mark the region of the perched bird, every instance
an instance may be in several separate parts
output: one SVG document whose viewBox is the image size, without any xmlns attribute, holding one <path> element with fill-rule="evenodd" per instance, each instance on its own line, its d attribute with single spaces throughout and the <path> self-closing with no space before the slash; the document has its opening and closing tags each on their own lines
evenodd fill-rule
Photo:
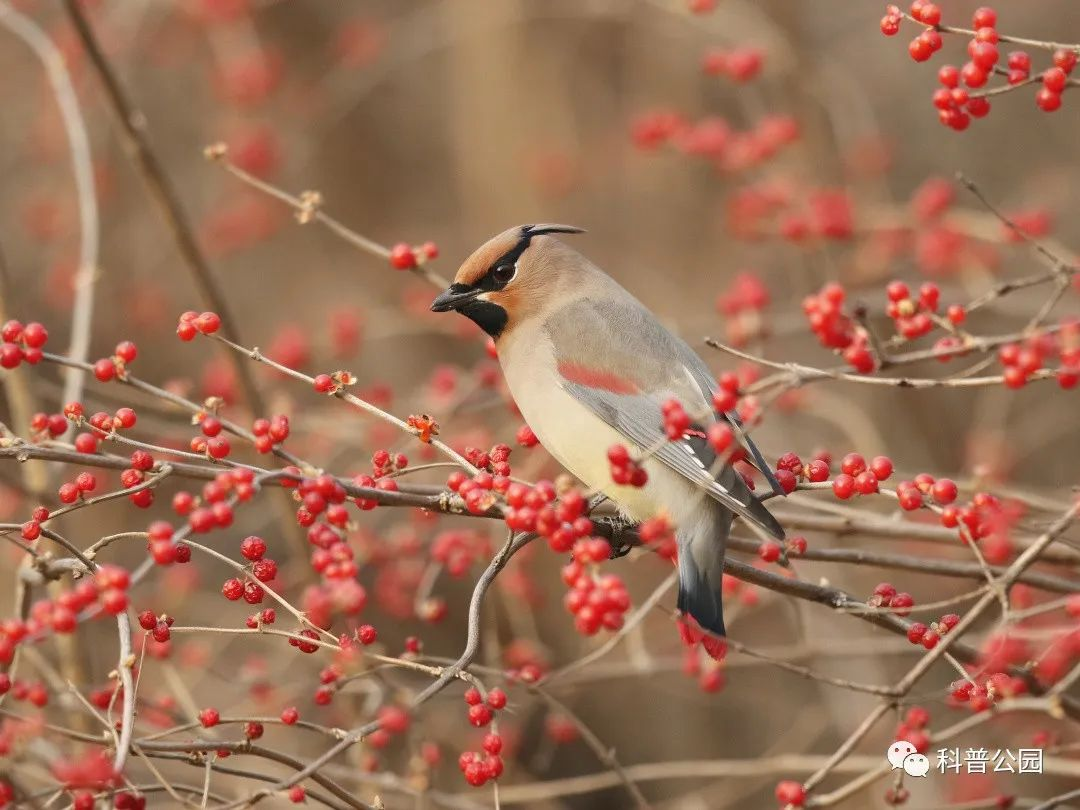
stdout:
<svg viewBox="0 0 1080 810">
<path fill-rule="evenodd" d="M 631 521 L 642 521 L 664 512 L 673 520 L 678 549 L 679 610 L 692 616 L 702 628 L 721 635 L 725 632 L 721 599 L 721 581 L 726 540 L 735 514 L 779 540 L 785 535 L 781 526 L 751 492 L 739 472 L 717 457 L 704 432 L 714 419 L 726 419 L 778 495 L 782 491 L 758 450 L 742 431 L 736 413 L 715 414 L 712 398 L 717 386 L 707 366 L 688 345 L 665 329 L 652 313 L 602 270 L 555 236 L 582 232 L 579 228 L 551 223 L 512 227 L 481 246 L 461 266 L 452 285 L 435 299 L 430 308 L 437 312 L 456 310 L 476 323 L 493 338 L 508 387 L 526 421 L 545 448 L 583 483 L 606 494 Z M 647 481 L 642 487 L 614 484 L 606 451 L 616 443 L 644 453 Z M 695 422 L 680 440 L 667 440 L 662 405 L 674 397 L 690 415 L 708 414 L 707 420 Z"/>
</svg>

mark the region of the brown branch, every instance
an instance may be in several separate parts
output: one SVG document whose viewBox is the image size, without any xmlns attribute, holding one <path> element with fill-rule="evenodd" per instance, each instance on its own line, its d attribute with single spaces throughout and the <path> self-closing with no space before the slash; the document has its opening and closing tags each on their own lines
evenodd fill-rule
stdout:
<svg viewBox="0 0 1080 810">
<path fill-rule="evenodd" d="M 832 548 L 820 549 L 811 547 L 804 552 L 789 558 L 794 561 L 802 560 L 845 563 L 898 569 L 955 578 L 982 580 L 984 576 L 983 568 L 975 562 L 928 558 L 872 551 L 859 548 Z M 1071 593 L 1080 592 L 1080 580 L 1073 580 L 1026 571 L 1018 580 L 1045 590 L 1061 593 Z M 728 548 L 753 553 L 761 546 L 760 541 L 731 537 L 728 541 Z M 998 576 L 1007 571 L 1004 566 L 988 566 L 987 569 Z"/>
<path fill-rule="evenodd" d="M 138 169 L 161 213 L 191 274 L 204 306 L 221 316 L 223 333 L 235 340 L 240 339 L 228 304 L 199 245 L 176 192 L 160 161 L 151 147 L 145 129 L 147 124 L 145 116 L 130 100 L 103 51 L 78 0 L 64 0 L 64 6 L 80 40 L 105 90 L 110 109 L 123 134 L 124 145 Z M 247 366 L 235 358 L 229 358 L 253 413 L 262 413 L 265 408 L 253 376 Z"/>
<path fill-rule="evenodd" d="M 298 197 L 251 174 L 228 160 L 224 144 L 214 144 L 203 151 L 207 157 L 223 166 L 228 172 L 249 186 L 288 205 L 296 212 L 298 221 L 303 224 L 310 220 L 317 221 L 333 233 L 360 250 L 387 262 L 391 255 L 391 249 L 355 231 L 324 212 L 321 207 L 321 199 L 316 192 L 304 192 L 305 197 Z M 431 269 L 425 260 L 410 270 L 440 290 L 449 286 L 449 281 Z"/>
</svg>

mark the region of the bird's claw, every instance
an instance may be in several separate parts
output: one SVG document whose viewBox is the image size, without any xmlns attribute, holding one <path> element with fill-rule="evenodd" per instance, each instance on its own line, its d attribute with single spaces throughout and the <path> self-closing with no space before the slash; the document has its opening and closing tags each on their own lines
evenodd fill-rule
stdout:
<svg viewBox="0 0 1080 810">
<path fill-rule="evenodd" d="M 635 526 L 636 522 L 621 516 L 603 517 L 603 522 L 610 527 L 610 535 L 608 539 L 611 550 L 609 559 L 615 559 L 626 556 L 635 546 L 634 542 L 623 541 L 620 536 L 623 532 Z"/>
</svg>

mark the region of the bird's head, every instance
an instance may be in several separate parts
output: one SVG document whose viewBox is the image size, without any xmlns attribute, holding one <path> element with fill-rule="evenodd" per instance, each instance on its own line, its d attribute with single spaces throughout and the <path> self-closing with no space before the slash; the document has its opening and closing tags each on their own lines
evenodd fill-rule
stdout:
<svg viewBox="0 0 1080 810">
<path fill-rule="evenodd" d="M 553 224 L 534 224 L 514 227 L 492 238 L 467 258 L 456 273 L 453 284 L 433 301 L 431 309 L 436 312 L 455 310 L 477 323 L 487 334 L 496 339 L 507 329 L 531 313 L 538 312 L 542 303 L 552 292 L 559 269 L 564 263 L 556 260 L 558 242 L 551 234 L 574 234 L 584 232 L 578 227 Z"/>
</svg>

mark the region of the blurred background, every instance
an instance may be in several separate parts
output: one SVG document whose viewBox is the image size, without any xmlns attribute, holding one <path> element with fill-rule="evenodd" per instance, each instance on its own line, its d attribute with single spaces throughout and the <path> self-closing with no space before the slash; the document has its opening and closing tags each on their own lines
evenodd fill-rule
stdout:
<svg viewBox="0 0 1080 810">
<path fill-rule="evenodd" d="M 116 0 L 83 4 L 119 77 L 145 118 L 148 138 L 174 185 L 247 345 L 312 374 L 344 367 L 359 377 L 358 391 L 396 414 L 433 413 L 453 447 L 512 443 L 519 426 L 481 336 L 461 319 L 427 313 L 434 288 L 351 245 L 203 158 L 204 147 L 223 141 L 233 164 L 292 193 L 317 189 L 327 213 L 378 243 L 438 244 L 433 268 L 447 278 L 476 246 L 509 225 L 561 221 L 588 229 L 573 243 L 653 309 L 717 370 L 736 366 L 702 341 L 710 335 L 772 358 L 829 367 L 837 362 L 806 329 L 799 301 L 830 280 L 841 280 L 884 326 L 885 282 L 936 280 L 945 302 L 968 302 L 998 281 L 1040 269 L 1029 247 L 1014 242 L 973 196 L 958 186 L 950 220 L 921 218 L 914 197 L 927 181 L 963 171 L 993 202 L 1060 247 L 1077 244 L 1077 105 L 1042 114 L 1027 87 L 994 99 L 991 113 L 960 134 L 940 125 L 930 99 L 938 65 L 963 61 L 964 38 L 946 38 L 944 54 L 923 65 L 910 61 L 906 36 L 881 36 L 882 3 L 721 0 L 710 13 L 694 13 L 685 0 L 307 0 Z M 718 692 L 709 661 L 686 661 L 669 617 L 659 612 L 600 663 L 578 673 L 556 692 L 626 764 L 831 753 L 874 706 L 877 699 L 803 680 L 745 657 L 730 657 Z M 1000 387 L 918 392 L 850 385 L 810 386 L 775 402 L 755 435 L 771 460 L 785 451 L 890 454 L 903 478 L 925 470 L 1062 505 L 1077 476 L 1076 397 L 1051 385 L 1012 392 Z M 166 226 L 123 147 L 98 80 L 58 3 L 25 1 L 11 4 L 40 26 L 66 59 L 88 133 L 100 220 L 91 361 L 125 338 L 139 343 L 138 375 L 194 398 L 237 392 L 229 364 L 211 343 L 180 344 L 172 334 L 178 313 L 203 307 Z M 5 29 L 0 49 L 1 245 L 5 268 L 3 315 L 47 323 L 54 352 L 66 346 L 80 252 L 80 223 L 67 136 L 42 65 L 23 41 Z M 401 675 L 343 693 L 327 708 L 311 704 L 320 664 L 260 640 L 188 636 L 171 642 L 171 658 L 148 662 L 140 697 L 175 719 L 204 704 L 271 716 L 290 703 L 325 725 L 352 727 L 386 699 L 423 683 Z M 432 540 L 447 530 L 469 531 L 477 552 L 502 543 L 497 525 L 386 510 L 362 514 L 353 538 L 368 599 L 362 615 L 394 655 L 408 636 L 422 636 L 425 655 L 456 657 L 462 649 L 466 601 L 486 554 L 460 578 L 441 573 L 426 595 Z M 792 652 L 815 670 L 885 684 L 914 662 L 911 645 L 828 610 L 733 586 L 730 633 L 750 646 Z M 406 739 L 380 751 L 358 746 L 335 767 L 366 801 L 378 791 L 388 807 L 492 805 L 486 791 L 469 792 L 455 765 L 458 752 L 478 745 L 454 688 L 417 718 Z M 561 603 L 560 558 L 533 547 L 511 566 L 489 607 L 482 662 L 489 666 L 564 666 L 603 642 L 579 636 Z M 262 367 L 253 369 L 270 411 L 292 416 L 295 450 L 340 474 L 368 471 L 372 451 L 384 447 L 426 459 L 400 437 Z M 513 802 L 513 786 L 605 771 L 549 705 L 522 692 L 512 699 L 505 802 Z M 244 611 L 217 596 L 225 572 L 200 559 L 139 586 L 132 607 L 170 612 L 183 624 L 242 623 Z M 772 807 L 775 780 L 802 774 L 764 773 L 648 781 L 642 787 L 659 808 Z M 278 588 L 300 604 L 316 600 L 284 496 L 273 492 L 239 516 L 235 536 L 258 531 L 289 565 Z M 1049 796 L 1064 784 L 1048 776 L 938 776 L 911 787 L 913 808 L 991 801 L 998 795 Z M 862 598 L 885 578 L 925 603 L 962 594 L 972 582 L 804 562 L 800 577 L 828 581 Z M 997 3 L 1000 31 L 1038 39 L 1079 39 L 1080 21 L 1070 0 Z M 184 416 L 122 390 L 90 384 L 87 410 L 132 403 L 148 441 L 184 446 L 194 430 Z M 18 522 L 68 474 L 56 469 L 32 481 L 10 464 L 0 467 L 0 520 Z M 969 324 L 976 334 L 1020 329 L 1046 296 L 1039 288 L 1005 298 Z M 121 500 L 64 526 L 84 547 L 102 534 L 142 526 L 147 519 Z M 115 661 L 111 627 L 100 622 L 101 642 L 44 652 L 100 683 Z M 1049 721 L 1009 717 L 975 730 L 960 745 L 1028 747 Z M 652 554 L 607 563 L 640 603 L 669 572 Z M 811 546 L 845 545 L 969 559 L 965 551 L 919 542 L 810 534 Z M 576 795 L 518 798 L 522 806 L 546 808 L 630 807 L 618 786 Z M 943 665 L 913 698 L 942 726 L 966 716 L 944 706 L 945 686 L 956 674 Z M 745 82 L 702 69 L 710 53 L 760 51 L 761 69 Z M 39 410 L 59 411 L 62 380 L 53 367 L 23 373 Z M 540 450 L 514 450 L 514 473 L 532 480 L 560 472 Z M 731 313 L 740 278 L 763 283 L 771 303 L 762 311 Z M 266 737 L 298 757 L 313 757 L 326 743 L 273 728 Z M 423 740 L 441 744 L 444 762 L 429 774 L 414 761 Z M 884 806 L 884 781 L 837 806 Z M 944 21 L 966 26 L 977 3 L 947 1 Z M 885 727 L 858 752 L 876 757 L 893 738 Z M 226 795 L 246 796 L 246 784 L 223 776 L 214 783 Z M 173 482 L 159 492 L 154 514 L 167 517 Z M 2 420 L 25 437 L 8 395 Z M 1007 535 L 992 553 L 1003 563 L 1015 554 Z M 134 565 L 142 558 L 136 548 L 117 550 L 117 560 Z M 1045 527 L 1044 516 L 1031 515 L 1019 534 Z M 408 795 L 427 779 L 440 797 Z M 4 548 L 5 581 L 20 557 Z M 1070 291 L 1054 314 L 1077 313 Z M 174 772 L 199 782 L 202 772 L 177 764 Z M 435 603 L 439 622 L 416 617 Z M 930 362 L 915 377 L 942 373 Z M 240 403 L 226 413 L 249 420 Z M 439 470 L 414 480 L 444 481 Z"/>
</svg>

